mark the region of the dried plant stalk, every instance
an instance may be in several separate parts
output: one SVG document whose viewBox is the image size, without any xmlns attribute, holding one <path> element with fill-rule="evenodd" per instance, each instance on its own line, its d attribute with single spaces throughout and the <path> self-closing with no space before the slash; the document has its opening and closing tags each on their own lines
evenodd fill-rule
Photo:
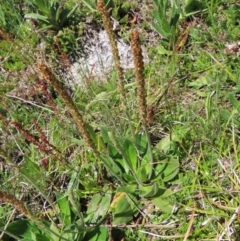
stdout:
<svg viewBox="0 0 240 241">
<path fill-rule="evenodd" d="M 83 138 L 86 143 L 92 150 L 95 156 L 101 160 L 105 165 L 107 167 L 111 174 L 115 176 L 117 180 L 122 181 L 120 177 L 116 175 L 114 170 L 113 170 L 111 165 L 102 157 L 92 141 L 90 135 L 87 130 L 87 126 L 83 120 L 83 119 L 77 108 L 66 90 L 63 84 L 57 80 L 57 79 L 51 71 L 47 66 L 43 64 L 39 64 L 37 68 L 41 71 L 42 78 L 46 79 L 54 88 L 57 92 L 62 98 L 64 102 L 72 116 L 83 137 Z"/>
<path fill-rule="evenodd" d="M 14 196 L 2 191 L 0 191 L 0 201 L 3 201 L 14 206 L 16 209 L 29 219 L 35 223 L 39 228 L 45 230 L 43 231 L 48 232 L 63 240 L 67 241 L 68 240 L 60 236 L 60 235 L 53 231 L 42 223 L 42 222 L 35 217 L 34 216 L 25 206 L 23 202 L 17 199 Z"/>
<path fill-rule="evenodd" d="M 97 7 L 102 17 L 104 27 L 107 33 L 110 43 L 113 55 L 114 62 L 118 77 L 118 89 L 122 103 L 126 109 L 126 100 L 124 88 L 124 77 L 123 70 L 120 63 L 120 59 L 119 52 L 117 46 L 116 36 L 114 32 L 113 31 L 113 25 L 110 19 L 110 17 L 104 2 L 105 1 L 101 0 L 97 2 Z"/>
<path fill-rule="evenodd" d="M 43 64 L 38 64 L 38 69 L 40 70 L 41 74 L 41 78 L 42 78 L 48 81 L 62 98 L 67 107 L 82 135 L 83 139 L 89 147 L 93 150 L 95 150 L 94 144 L 91 139 L 90 135 L 87 130 L 87 126 L 72 99 L 69 95 L 66 89 L 63 84 L 59 81 L 47 66 Z"/>
<path fill-rule="evenodd" d="M 134 60 L 135 76 L 137 91 L 137 97 L 138 105 L 139 117 L 146 135 L 148 143 L 148 149 L 150 160 L 150 171 L 148 177 L 150 181 L 153 173 L 153 167 L 154 163 L 150 136 L 147 125 L 147 110 L 146 93 L 145 86 L 144 65 L 143 58 L 139 34 L 136 28 L 131 33 L 131 47 L 133 55 Z"/>
<path fill-rule="evenodd" d="M 146 125 L 147 111 L 146 96 L 145 85 L 144 66 L 142 51 L 140 41 L 139 34 L 136 28 L 131 33 L 131 46 L 133 55 L 135 72 L 137 90 L 137 94 L 138 106 L 140 120 L 143 125 Z"/>
<path fill-rule="evenodd" d="M 12 205 L 20 212 L 31 220 L 35 220 L 34 216 L 31 213 L 25 206 L 23 202 L 17 199 L 14 196 L 7 193 L 3 191 L 0 191 L 0 200 Z"/>
<path fill-rule="evenodd" d="M 9 35 L 11 34 L 9 34 L 4 30 L 1 28 L 0 29 L 0 38 L 4 39 L 5 40 L 10 40 L 8 41 L 13 42 L 14 41 L 12 37 Z"/>
</svg>

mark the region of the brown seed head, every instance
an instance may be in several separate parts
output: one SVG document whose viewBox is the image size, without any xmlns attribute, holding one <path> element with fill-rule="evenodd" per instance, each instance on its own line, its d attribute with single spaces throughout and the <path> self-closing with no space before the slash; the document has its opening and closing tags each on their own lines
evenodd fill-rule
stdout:
<svg viewBox="0 0 240 241">
<path fill-rule="evenodd" d="M 144 66 L 143 58 L 139 34 L 136 28 L 131 33 L 131 46 L 133 55 L 135 72 L 136 80 L 137 91 L 138 105 L 140 119 L 143 125 L 146 125 L 147 110 L 146 97 L 145 85 Z"/>
<path fill-rule="evenodd" d="M 78 109 L 69 95 L 67 90 L 64 85 L 60 82 L 46 65 L 42 64 L 38 64 L 38 68 L 40 71 L 41 77 L 50 83 L 61 97 L 63 100 L 68 109 L 68 110 L 71 114 L 78 128 L 81 133 L 84 140 L 89 147 L 93 150 L 95 150 L 94 145 L 92 141 L 89 132 L 88 134 L 87 126 L 84 121 Z"/>
<path fill-rule="evenodd" d="M 17 199 L 14 196 L 2 191 L 0 191 L 0 200 L 1 200 L 7 203 L 12 205 L 19 211 L 24 215 L 29 218 L 32 219 L 33 219 L 33 216 L 26 207 L 25 207 L 23 202 Z"/>
</svg>

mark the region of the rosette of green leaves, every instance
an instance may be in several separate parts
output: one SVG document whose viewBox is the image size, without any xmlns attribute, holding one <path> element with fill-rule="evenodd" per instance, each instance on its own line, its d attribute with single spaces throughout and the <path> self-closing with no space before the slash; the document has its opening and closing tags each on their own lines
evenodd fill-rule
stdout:
<svg viewBox="0 0 240 241">
<path fill-rule="evenodd" d="M 157 6 L 157 10 L 153 11 L 153 15 L 154 19 L 152 22 L 152 26 L 158 31 L 163 38 L 170 46 L 174 46 L 174 44 L 176 40 L 176 35 L 177 25 L 180 15 L 180 8 L 177 8 L 175 4 L 172 6 L 168 14 L 168 1 L 162 0 L 154 0 Z"/>
<path fill-rule="evenodd" d="M 136 134 L 133 141 L 127 137 L 122 138 L 114 135 L 114 133 L 105 128 L 101 127 L 101 135 L 109 153 L 101 155 L 101 159 L 111 175 L 115 176 L 116 178 L 122 186 L 134 186 L 134 191 L 138 190 L 141 197 L 151 197 L 158 196 L 166 182 L 173 180 L 178 175 L 179 169 L 179 161 L 177 157 L 172 155 L 166 156 L 161 154 L 157 148 L 153 148 L 154 163 L 153 174 L 149 179 L 149 174 L 151 171 L 148 143 L 145 135 L 140 134 Z M 125 192 L 129 191 L 124 190 Z"/>
<path fill-rule="evenodd" d="M 38 10 L 38 12 L 34 13 L 29 13 L 25 15 L 25 18 L 32 19 L 34 19 L 38 21 L 44 25 L 40 30 L 40 31 L 49 29 L 57 31 L 61 30 L 69 24 L 71 18 L 75 12 L 78 6 L 78 4 L 76 4 L 72 10 L 65 8 L 63 3 L 59 3 L 58 1 L 38 0 L 24 0 Z"/>
</svg>

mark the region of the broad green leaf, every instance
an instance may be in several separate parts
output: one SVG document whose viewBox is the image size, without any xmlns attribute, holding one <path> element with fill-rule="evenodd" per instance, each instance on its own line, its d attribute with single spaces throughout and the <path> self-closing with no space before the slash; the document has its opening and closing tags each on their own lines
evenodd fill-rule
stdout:
<svg viewBox="0 0 240 241">
<path fill-rule="evenodd" d="M 110 157 L 115 158 L 120 155 L 118 151 L 113 145 L 109 144 L 108 145 L 108 152 L 110 156 Z"/>
<path fill-rule="evenodd" d="M 142 155 L 146 154 L 148 145 L 146 135 L 144 134 L 139 133 L 135 135 L 134 143 L 136 146 L 138 152 L 140 156 L 144 156 Z"/>
<path fill-rule="evenodd" d="M 225 122 L 226 120 L 229 124 L 229 121 L 231 124 L 231 121 L 229 120 L 231 120 L 233 116 L 232 115 L 229 111 L 225 110 L 221 110 L 220 113 L 220 115 Z"/>
<path fill-rule="evenodd" d="M 43 21 L 47 23 L 49 23 L 48 17 L 46 17 L 46 16 L 34 13 L 28 13 L 30 14 L 26 14 L 25 17 L 26 18 L 30 18 Z"/>
<path fill-rule="evenodd" d="M 173 210 L 174 206 L 166 199 L 165 199 L 160 196 L 161 197 L 158 197 L 151 199 L 152 203 L 156 205 L 160 210 L 161 211 L 164 213 L 168 213 L 171 214 Z"/>
<path fill-rule="evenodd" d="M 51 6 L 50 2 L 51 3 L 49 0 L 34 0 L 33 3 L 40 11 L 46 15 L 49 13 Z"/>
<path fill-rule="evenodd" d="M 35 240 L 38 241 L 51 241 L 51 239 L 50 239 L 46 236 L 45 235 L 36 233 L 35 236 Z"/>
<path fill-rule="evenodd" d="M 17 236 L 26 238 L 27 239 L 31 238 L 31 230 L 36 230 L 34 231 L 39 232 L 37 227 L 30 221 L 26 220 L 17 220 L 12 222 L 8 225 L 6 230 L 10 233 L 11 233 Z"/>
<path fill-rule="evenodd" d="M 170 26 L 174 26 L 174 28 L 175 28 L 179 19 L 180 15 L 179 13 L 175 13 L 173 17 L 172 17 L 170 22 Z"/>
<path fill-rule="evenodd" d="M 100 153 L 101 152 L 106 150 L 106 147 L 102 138 L 100 134 L 98 132 L 96 135 L 96 143 L 97 149 Z"/>
<path fill-rule="evenodd" d="M 99 213 L 98 211 L 100 217 L 102 218 L 105 217 L 109 209 L 111 200 L 112 200 L 112 194 L 108 193 L 106 193 L 102 198 L 102 199 L 99 205 L 100 206 L 99 209 L 100 207 Z"/>
<path fill-rule="evenodd" d="M 93 142 L 97 145 L 97 137 L 95 132 L 92 126 L 88 124 L 86 124 L 87 130 L 90 135 L 91 138 Z"/>
<path fill-rule="evenodd" d="M 225 124 L 231 124 L 233 122 L 236 126 L 240 127 L 240 121 L 239 121 L 235 118 L 234 117 L 234 113 L 230 113 L 229 111 L 225 110 L 221 110 L 220 113 L 221 118 L 226 122 L 228 122 Z"/>
<path fill-rule="evenodd" d="M 155 168 L 155 173 L 156 177 L 155 181 L 158 180 L 160 180 L 164 182 L 168 182 L 169 181 L 176 177 L 179 172 L 179 164 L 178 157 L 175 157 L 173 156 L 167 159 L 161 160 L 161 161 Z"/>
<path fill-rule="evenodd" d="M 167 163 L 162 175 L 162 180 L 165 182 L 171 181 L 172 179 L 176 177 L 179 172 L 179 163 L 178 158 L 174 158 L 174 157 L 170 159 L 168 163 Z"/>
<path fill-rule="evenodd" d="M 0 21 L 2 26 L 5 26 L 6 24 L 5 15 L 0 5 Z"/>
<path fill-rule="evenodd" d="M 92 198 L 88 206 L 87 213 L 86 212 L 87 217 L 85 218 L 85 222 L 96 223 L 100 219 L 99 216 L 97 212 L 99 208 L 99 204 L 100 204 L 102 196 L 99 194 L 95 194 Z"/>
<path fill-rule="evenodd" d="M 149 174 L 149 173 L 151 169 L 150 162 L 150 158 L 149 149 L 146 154 L 140 161 L 140 166 L 144 168 L 145 168 L 147 174 Z"/>
<path fill-rule="evenodd" d="M 230 102 L 238 111 L 239 113 L 240 111 L 240 101 L 239 101 L 234 97 L 232 93 L 230 95 L 229 93 L 229 98 Z"/>
<path fill-rule="evenodd" d="M 116 191 L 119 192 L 123 192 L 132 194 L 136 194 L 137 186 L 135 185 L 125 185 L 127 186 L 122 186 L 118 187 Z"/>
<path fill-rule="evenodd" d="M 173 53 L 173 51 L 166 50 L 162 45 L 161 45 L 157 47 L 158 54 L 162 55 L 166 55 L 171 56 Z"/>
<path fill-rule="evenodd" d="M 206 75 L 203 75 L 196 80 L 194 81 L 192 81 L 189 83 L 188 84 L 189 87 L 194 87 L 192 88 L 199 89 L 203 87 L 203 86 L 207 86 L 210 82 L 210 81 L 209 77 L 205 74 Z"/>
<path fill-rule="evenodd" d="M 132 174 L 123 173 L 123 175 L 122 175 L 124 179 L 125 180 L 129 183 L 136 183 L 136 181 L 134 177 L 133 178 Z"/>
<path fill-rule="evenodd" d="M 163 18 L 162 21 L 162 26 L 161 26 L 164 32 L 165 31 L 167 34 L 167 39 L 168 39 L 171 27 L 165 18 Z"/>
<path fill-rule="evenodd" d="M 91 231 L 87 233 L 84 239 L 84 240 L 95 241 L 108 241 L 109 239 L 109 229 L 107 227 L 99 226 L 101 227 L 97 227 Z"/>
<path fill-rule="evenodd" d="M 71 211 L 70 206 L 68 200 L 66 196 L 61 194 L 56 194 L 57 199 L 57 203 L 59 207 L 61 218 L 62 221 L 65 226 L 66 224 L 66 226 L 71 224 L 73 220 L 71 220 Z"/>
<path fill-rule="evenodd" d="M 103 197 L 103 194 L 95 194 L 90 202 L 88 206 L 87 215 L 85 222 L 96 223 L 106 215 L 108 211 L 112 197 L 111 194 L 105 194 Z"/>
<path fill-rule="evenodd" d="M 121 166 L 123 171 L 123 174 L 129 174 L 129 173 L 131 169 L 131 167 L 128 163 L 128 161 L 126 161 L 126 160 L 122 158 L 123 159 L 115 159 L 114 161 L 119 164 L 120 168 Z M 131 173 L 130 175 L 132 175 Z"/>
<path fill-rule="evenodd" d="M 157 149 L 162 152 L 166 152 L 165 153 L 171 149 L 171 145 L 177 142 L 180 143 L 181 143 L 183 139 L 185 139 L 188 134 L 189 131 L 188 130 L 185 126 L 176 126 L 172 131 L 172 133 L 163 138 L 156 146 Z"/>
<path fill-rule="evenodd" d="M 122 225 L 126 224 L 132 220 L 135 212 L 134 211 L 131 206 L 129 202 L 129 200 L 125 193 L 121 193 L 117 195 L 121 195 L 118 197 L 117 198 L 115 194 L 114 203 L 111 207 L 113 218 L 113 222 L 111 222 L 115 225 Z"/>
<path fill-rule="evenodd" d="M 105 127 L 102 127 L 100 128 L 101 136 L 103 140 L 106 144 L 112 144 L 112 142 L 110 138 L 109 137 L 108 133 L 110 130 L 109 129 Z"/>
<path fill-rule="evenodd" d="M 55 224 L 51 223 L 50 228 L 50 230 L 59 235 L 60 235 L 60 229 L 57 228 Z M 51 237 L 51 241 L 59 241 L 59 237 L 58 237 L 55 235 L 49 232 L 49 234 Z"/>
<path fill-rule="evenodd" d="M 51 201 L 48 197 L 48 196 L 45 192 L 42 186 L 43 185 L 42 183 L 37 181 L 38 180 L 44 181 L 43 180 L 40 175 L 42 174 L 39 172 L 33 172 L 40 168 L 36 165 L 36 164 L 32 162 L 28 159 L 28 161 L 20 168 L 20 172 L 23 177 L 33 186 L 38 190 L 41 194 L 52 206 L 54 208 Z M 26 156 L 25 158 L 27 158 Z"/>
<path fill-rule="evenodd" d="M 92 11 L 97 11 L 96 4 L 94 1 L 88 0 L 82 0 L 85 5 Z"/>
<path fill-rule="evenodd" d="M 158 22 L 158 26 L 162 26 L 161 25 L 162 20 L 160 19 L 162 19 L 160 15 L 160 12 L 156 11 L 153 11 L 153 16 L 155 21 L 156 20 Z"/>
<path fill-rule="evenodd" d="M 160 190 L 158 185 L 155 181 L 152 185 L 146 186 L 140 186 L 139 191 L 140 189 L 140 194 L 138 194 L 142 197 L 147 198 L 151 198 L 157 195 L 158 195 L 158 193 Z"/>
<path fill-rule="evenodd" d="M 168 163 L 168 160 L 164 160 L 166 159 L 162 160 L 157 164 L 155 168 L 155 172 L 156 176 L 158 176 L 162 174 L 166 168 Z"/>
<path fill-rule="evenodd" d="M 146 169 L 146 166 L 142 166 L 138 168 L 136 174 L 140 181 L 144 183 L 145 182 L 148 180 L 148 173 Z"/>
<path fill-rule="evenodd" d="M 123 151 L 125 154 L 125 155 L 130 163 L 129 163 L 135 172 L 137 169 L 137 163 L 138 159 L 136 150 L 134 146 L 130 140 L 126 139 L 123 144 Z"/>
<path fill-rule="evenodd" d="M 166 152 L 170 149 L 171 145 L 171 137 L 172 136 L 168 135 L 162 139 L 156 146 L 156 148 L 160 150 L 162 152 Z"/>
<path fill-rule="evenodd" d="M 23 171 L 23 170 L 27 172 L 30 172 L 32 176 L 39 178 L 41 177 L 40 167 L 33 161 L 35 159 L 31 158 L 35 156 L 33 156 L 29 158 L 27 157 L 26 156 L 25 161 L 24 165 L 21 170 Z M 34 153 L 34 151 L 31 152 Z"/>
<path fill-rule="evenodd" d="M 159 32 L 157 33 L 161 33 L 159 34 L 166 39 L 168 39 L 168 34 L 160 27 L 162 26 L 160 26 L 154 22 L 152 22 L 152 26 Z"/>
<path fill-rule="evenodd" d="M 115 162 L 114 161 L 110 156 L 106 155 L 102 155 L 101 158 L 101 159 L 105 165 L 108 170 L 109 170 L 111 174 L 115 176 L 116 176 L 116 174 L 119 179 L 122 175 L 122 171 L 119 167 L 117 163 Z"/>
<path fill-rule="evenodd" d="M 91 201 L 88 206 L 87 214 L 91 214 L 93 212 L 97 209 L 100 202 L 102 198 L 103 197 L 99 194 L 95 194 L 92 198 Z"/>
<path fill-rule="evenodd" d="M 85 141 L 84 140 L 80 140 L 76 138 L 72 137 L 71 140 L 71 142 L 76 144 L 80 146 L 84 146 L 85 145 Z"/>
</svg>

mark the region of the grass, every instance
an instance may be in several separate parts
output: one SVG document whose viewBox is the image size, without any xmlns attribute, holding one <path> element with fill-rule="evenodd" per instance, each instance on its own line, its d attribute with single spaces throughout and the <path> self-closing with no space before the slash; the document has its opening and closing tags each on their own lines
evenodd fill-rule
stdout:
<svg viewBox="0 0 240 241">
<path fill-rule="evenodd" d="M 145 83 L 147 109 L 140 103 L 144 98 L 144 93 L 139 91 L 140 81 L 133 70 L 126 72 L 123 86 L 119 86 L 119 69 L 111 72 L 105 82 L 87 79 L 84 86 L 77 86 L 72 90 L 60 72 L 63 61 L 68 55 L 77 59 L 75 48 L 82 35 L 72 39 L 78 32 L 75 25 L 63 30 L 67 34 L 71 31 L 71 36 L 61 37 L 60 46 L 54 47 L 53 35 L 57 36 L 56 32 L 39 33 L 19 15 L 13 13 L 12 25 L 15 32 L 9 31 L 9 25 L 2 25 L 0 33 L 1 39 L 0 120 L 0 203 L 0 239 L 5 240 L 170 240 L 240 240 L 239 193 L 240 180 L 239 173 L 239 125 L 239 58 L 236 51 L 232 54 L 227 54 L 224 44 L 238 42 L 239 32 L 239 4 L 235 1 L 206 1 L 201 6 L 201 11 L 196 13 L 187 12 L 189 17 L 182 16 L 178 22 L 176 33 L 177 39 L 174 47 L 165 40 L 158 39 L 151 41 L 146 33 L 151 30 L 152 12 L 156 6 L 152 3 L 138 12 L 144 19 L 136 25 L 143 26 L 141 38 L 146 45 L 149 56 L 149 62 L 145 63 L 143 76 Z M 73 16 L 74 24 L 80 19 L 85 19 L 85 13 L 94 16 L 100 27 L 101 15 L 83 5 Z M 49 73 L 43 68 L 37 69 L 37 57 L 43 58 L 37 43 L 45 41 L 46 46 L 45 59 Z M 124 37 L 129 36 L 133 26 L 127 24 L 124 19 L 122 26 L 126 32 L 118 34 Z M 74 50 L 65 47 L 66 53 L 61 53 L 60 47 L 67 41 L 66 46 L 73 46 Z M 68 8 L 74 7 L 75 3 L 67 1 Z M 123 12 L 118 17 L 119 21 L 127 15 Z M 34 72 L 26 72 L 26 68 L 34 67 Z M 116 2 L 114 14 L 118 13 Z M 19 84 L 25 83 L 23 88 L 19 88 Z M 9 2 L 3 9 L 9 9 Z"/>
</svg>

